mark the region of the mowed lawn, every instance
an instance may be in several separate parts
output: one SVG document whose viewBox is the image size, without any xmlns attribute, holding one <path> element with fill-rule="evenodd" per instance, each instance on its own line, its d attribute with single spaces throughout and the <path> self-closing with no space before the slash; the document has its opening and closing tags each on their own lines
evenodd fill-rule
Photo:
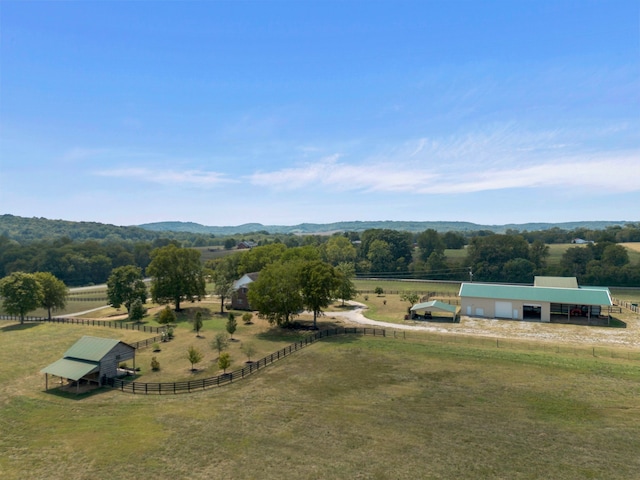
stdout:
<svg viewBox="0 0 640 480">
<path fill-rule="evenodd" d="M 138 332 L 75 326 L 1 323 L 0 332 L 0 479 L 137 479 L 141 478 L 330 479 L 502 478 L 507 479 L 623 479 L 638 478 L 640 466 L 640 369 L 637 362 L 429 343 L 416 333 L 405 339 L 344 336 L 318 342 L 231 386 L 178 396 L 135 396 L 109 390 L 78 397 L 44 392 L 44 377 L 37 372 L 68 349 L 70 337 L 87 334 L 138 340 Z M 177 335 L 193 334 L 178 328 Z"/>
</svg>

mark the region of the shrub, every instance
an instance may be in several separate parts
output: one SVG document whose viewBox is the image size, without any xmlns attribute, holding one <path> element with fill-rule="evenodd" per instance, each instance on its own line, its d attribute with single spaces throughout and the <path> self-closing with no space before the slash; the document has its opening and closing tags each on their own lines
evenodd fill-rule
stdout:
<svg viewBox="0 0 640 480">
<path fill-rule="evenodd" d="M 152 348 L 155 353 L 156 352 L 160 351 L 160 344 L 156 342 L 152 344 Z"/>
<path fill-rule="evenodd" d="M 384 291 L 383 288 L 378 286 L 378 287 L 375 288 L 374 293 L 379 296 L 382 295 L 383 295 Z"/>
<path fill-rule="evenodd" d="M 176 317 L 175 313 L 171 310 L 169 306 L 166 306 L 160 313 L 157 320 L 159 324 L 163 325 L 175 323 L 176 319 Z"/>
<path fill-rule="evenodd" d="M 159 371 L 160 369 L 160 364 L 156 357 L 154 355 L 151 360 L 151 369 L 154 371 Z"/>
<path fill-rule="evenodd" d="M 249 312 L 247 312 L 242 315 L 242 319 L 244 323 L 245 324 L 247 325 L 251 323 L 253 316 L 253 314 Z"/>
<path fill-rule="evenodd" d="M 167 330 L 167 338 L 170 340 L 174 338 L 174 329 L 171 327 L 170 326 Z"/>
</svg>

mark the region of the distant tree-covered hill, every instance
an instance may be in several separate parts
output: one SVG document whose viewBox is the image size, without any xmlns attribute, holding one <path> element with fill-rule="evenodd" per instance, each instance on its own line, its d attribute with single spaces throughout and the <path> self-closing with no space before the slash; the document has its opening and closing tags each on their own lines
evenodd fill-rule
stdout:
<svg viewBox="0 0 640 480">
<path fill-rule="evenodd" d="M 94 222 L 77 222 L 62 220 L 54 220 L 43 218 L 29 218 L 5 214 L 0 216 L 0 235 L 21 243 L 27 243 L 42 240 L 51 240 L 61 238 L 66 238 L 76 241 L 93 240 L 118 242 L 119 241 L 146 241 L 150 242 L 162 238 L 180 241 L 195 246 L 203 246 L 208 245 L 213 237 L 211 233 L 197 233 L 189 230 L 175 231 L 150 230 L 135 226 L 119 226 Z"/>
<path fill-rule="evenodd" d="M 536 223 L 493 225 L 484 225 L 467 222 L 423 221 L 410 222 L 406 221 L 364 221 L 338 222 L 325 224 L 305 223 L 292 226 L 272 225 L 265 225 L 258 223 L 251 223 L 234 226 L 207 226 L 196 223 L 174 221 L 143 224 L 138 226 L 144 229 L 154 231 L 192 232 L 197 233 L 208 233 L 222 236 L 263 232 L 273 234 L 323 234 L 337 232 L 360 232 L 371 229 L 386 229 L 413 232 L 420 232 L 431 229 L 441 232 L 453 231 L 458 232 L 474 232 L 488 230 L 497 233 L 504 233 L 510 230 L 525 231 L 536 231 L 557 228 L 568 231 L 582 228 L 590 230 L 602 230 L 611 226 L 626 225 L 627 221 L 590 221 L 555 223 Z"/>
<path fill-rule="evenodd" d="M 33 217 L 29 218 L 5 214 L 0 216 L 0 235 L 21 243 L 66 237 L 72 240 L 135 241 L 153 241 L 161 238 L 177 240 L 188 246 L 199 246 L 214 245 L 213 238 L 254 233 L 277 235 L 310 235 L 329 234 L 337 232 L 361 232 L 372 229 L 385 229 L 417 233 L 431 228 L 441 233 L 452 231 L 471 235 L 475 232 L 490 231 L 496 233 L 503 233 L 511 231 L 527 232 L 548 230 L 553 228 L 569 231 L 582 229 L 589 230 L 602 230 L 614 226 L 622 226 L 631 222 L 619 221 L 592 221 L 557 223 L 537 223 L 494 225 L 484 225 L 467 222 L 421 221 L 362 221 L 338 222 L 325 224 L 307 223 L 290 226 L 251 223 L 235 226 L 207 226 L 196 223 L 179 221 L 150 223 L 137 226 L 119 226 L 94 222 L 77 222 Z"/>
</svg>

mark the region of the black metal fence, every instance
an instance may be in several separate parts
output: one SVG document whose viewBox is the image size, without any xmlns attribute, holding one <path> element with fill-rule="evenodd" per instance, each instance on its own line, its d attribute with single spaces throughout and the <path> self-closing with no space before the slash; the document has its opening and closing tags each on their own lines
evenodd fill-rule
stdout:
<svg viewBox="0 0 640 480">
<path fill-rule="evenodd" d="M 105 327 L 118 329 L 133 330 L 152 333 L 161 333 L 167 329 L 164 327 L 157 327 L 134 323 L 129 323 L 114 321 L 110 321 L 69 317 L 53 317 L 49 319 L 46 317 L 37 317 L 25 316 L 25 322 L 44 322 L 70 324 L 76 324 L 80 325 Z M 12 315 L 0 315 L 0 320 L 7 320 L 20 321 L 20 317 Z"/>
<path fill-rule="evenodd" d="M 124 392 L 136 394 L 169 394 L 188 393 L 213 387 L 226 385 L 255 373 L 269 365 L 315 342 L 320 339 L 338 335 L 352 334 L 359 335 L 369 335 L 386 337 L 387 333 L 385 329 L 347 327 L 340 327 L 320 331 L 284 348 L 264 357 L 258 361 L 250 363 L 242 369 L 212 377 L 196 380 L 177 382 L 155 383 L 144 383 L 115 378 L 108 380 L 111 386 Z"/>
</svg>

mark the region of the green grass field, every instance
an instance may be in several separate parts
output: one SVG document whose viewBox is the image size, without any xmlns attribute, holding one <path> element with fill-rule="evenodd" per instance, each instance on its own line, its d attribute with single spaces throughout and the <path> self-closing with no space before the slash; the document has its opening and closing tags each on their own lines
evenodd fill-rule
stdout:
<svg viewBox="0 0 640 480">
<path fill-rule="evenodd" d="M 44 391 L 44 379 L 39 370 L 58 358 L 81 335 L 88 334 L 136 341 L 145 333 L 92 327 L 2 322 L 0 326 L 0 478 L 9 479 L 239 478 L 283 478 L 320 479 L 333 478 L 410 479 L 491 478 L 528 479 L 638 478 L 640 467 L 640 370 L 634 361 L 433 342 L 415 332 L 405 339 L 345 336 L 318 342 L 243 381 L 227 387 L 178 396 L 134 396 L 107 389 L 79 396 Z M 163 344 L 159 357 L 169 376 L 192 378 L 182 352 L 187 343 L 197 341 L 187 321 L 179 322 L 175 341 Z M 274 330 L 258 321 L 233 335 L 244 341 L 256 341 L 262 349 L 274 351 L 301 334 Z M 205 322 L 204 343 L 221 327 L 221 321 L 211 318 Z M 140 352 L 139 362 L 145 374 L 147 352 Z"/>
</svg>

